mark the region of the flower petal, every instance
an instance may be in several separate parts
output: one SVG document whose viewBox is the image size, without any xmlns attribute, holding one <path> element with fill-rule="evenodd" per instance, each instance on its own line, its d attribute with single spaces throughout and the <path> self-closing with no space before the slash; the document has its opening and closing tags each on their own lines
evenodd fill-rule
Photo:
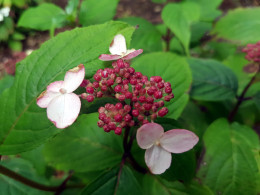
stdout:
<svg viewBox="0 0 260 195">
<path fill-rule="evenodd" d="M 163 133 L 165 134 L 161 137 L 160 142 L 161 146 L 166 150 L 172 153 L 182 153 L 187 151 L 193 148 L 197 143 L 199 139 L 193 132 L 183 129 L 174 129 Z"/>
<path fill-rule="evenodd" d="M 79 97 L 75 94 L 73 93 L 69 93 L 71 94 L 64 94 L 57 97 L 52 100 L 49 104 L 47 108 L 47 115 L 50 120 L 54 123 L 57 128 L 65 128 L 70 125 L 75 121 L 78 116 L 80 110 L 81 104 Z"/>
<path fill-rule="evenodd" d="M 135 50 L 122 58 L 123 59 L 128 60 L 133 58 L 137 56 L 143 52 L 143 50 L 141 49 L 137 49 L 139 50 Z"/>
<path fill-rule="evenodd" d="M 111 54 L 116 55 L 122 55 L 122 53 L 126 53 L 127 49 L 126 48 L 126 44 L 125 37 L 121 34 L 117 34 L 119 35 L 116 35 L 110 45 L 109 50 Z"/>
<path fill-rule="evenodd" d="M 47 91 L 55 92 L 59 92 L 63 85 L 64 81 L 56 81 L 52 83 L 47 86 Z"/>
<path fill-rule="evenodd" d="M 154 146 L 146 150 L 145 155 L 145 161 L 150 171 L 154 174 L 159 174 L 163 173 L 170 167 L 172 158 L 170 153 L 163 149 L 162 147 L 154 145 Z"/>
<path fill-rule="evenodd" d="M 137 130 L 137 134 L 136 136 L 138 145 L 143 149 L 147 149 L 151 147 L 157 141 L 159 141 L 160 137 L 163 135 L 164 131 L 163 127 L 160 125 L 156 123 L 148 123 L 143 125 Z"/>
<path fill-rule="evenodd" d="M 120 59 L 122 57 L 119 55 L 113 55 L 105 54 L 101 54 L 99 57 L 100 60 L 104 61 L 108 61 Z"/>
<path fill-rule="evenodd" d="M 75 90 L 79 87 L 83 80 L 85 76 L 85 69 L 83 64 L 81 64 L 76 67 L 68 71 L 65 76 L 64 81 L 63 88 L 66 89 L 66 92 L 69 93 L 73 92 Z"/>
<path fill-rule="evenodd" d="M 47 107 L 51 101 L 53 99 L 59 95 L 61 94 L 59 92 L 55 92 L 49 91 L 45 90 L 47 91 L 42 92 L 38 98 L 37 99 L 37 105 L 42 108 L 47 108 Z"/>
</svg>

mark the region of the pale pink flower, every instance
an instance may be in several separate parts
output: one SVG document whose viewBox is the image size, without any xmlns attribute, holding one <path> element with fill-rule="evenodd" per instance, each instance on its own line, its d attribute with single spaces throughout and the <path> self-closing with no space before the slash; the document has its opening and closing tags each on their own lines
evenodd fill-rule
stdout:
<svg viewBox="0 0 260 195">
<path fill-rule="evenodd" d="M 110 45 L 109 50 L 111 54 L 101 54 L 99 57 L 100 60 L 104 61 L 108 61 L 120 59 L 120 58 L 124 60 L 128 60 L 133 58 L 137 56 L 143 52 L 143 50 L 141 49 L 136 50 L 134 49 L 127 50 L 126 46 L 126 42 L 125 37 L 121 34 L 117 34 L 119 35 L 116 35 Z"/>
<path fill-rule="evenodd" d="M 187 151 L 193 148 L 197 143 L 199 139 L 193 132 L 183 129 L 173 129 L 165 132 L 162 126 L 156 123 L 147 123 L 142 126 L 137 130 L 137 134 L 136 136 L 138 145 L 143 149 L 146 149 L 145 156 L 145 161 L 150 171 L 154 174 L 159 174 L 163 173 L 170 167 L 172 158 L 171 153 L 182 153 Z"/>
<path fill-rule="evenodd" d="M 80 98 L 75 94 L 71 92 L 75 91 L 79 87 L 83 80 L 85 75 L 85 69 L 83 64 L 80 65 L 68 71 L 65 76 L 63 81 L 58 81 L 54 82 L 47 86 L 47 90 L 40 94 L 40 95 L 37 99 L 37 105 L 42 108 L 47 108 L 47 115 L 48 119 L 54 123 L 56 127 L 61 129 L 69 126 L 75 121 L 78 116 L 80 110 L 81 104 Z"/>
</svg>

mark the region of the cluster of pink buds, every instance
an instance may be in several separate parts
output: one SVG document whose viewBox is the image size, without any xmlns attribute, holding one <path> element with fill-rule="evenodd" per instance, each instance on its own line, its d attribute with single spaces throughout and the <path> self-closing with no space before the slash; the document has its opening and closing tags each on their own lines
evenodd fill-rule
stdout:
<svg viewBox="0 0 260 195">
<path fill-rule="evenodd" d="M 129 105 L 124 105 L 124 107 L 122 103 L 117 103 L 116 105 L 110 104 L 106 104 L 105 107 L 100 107 L 98 111 L 99 113 L 99 117 L 98 126 L 104 129 L 105 132 L 109 132 L 112 130 L 114 130 L 115 134 L 121 135 L 122 129 L 123 128 L 127 126 L 134 126 L 135 123 L 132 116 L 128 113 L 131 111 L 131 106 Z"/>
<path fill-rule="evenodd" d="M 258 63 L 260 62 L 260 41 L 255 44 L 248 44 L 242 51 L 246 53 L 247 55 L 245 57 L 248 61 L 252 61 Z"/>
<path fill-rule="evenodd" d="M 105 96 L 114 97 L 121 102 L 115 105 L 108 104 L 99 109 L 99 119 L 98 126 L 103 128 L 107 132 L 114 130 L 116 134 L 121 134 L 122 130 L 125 126 L 132 126 L 135 124 L 134 119 L 136 117 L 138 124 L 145 124 L 155 120 L 158 116 L 163 117 L 168 113 L 168 109 L 164 105 L 165 102 L 169 102 L 174 96 L 172 92 L 171 84 L 169 82 L 165 82 L 160 76 L 153 76 L 148 81 L 148 77 L 139 72 L 135 72 L 135 69 L 121 59 L 120 59 L 112 63 L 113 68 L 99 69 L 93 77 L 95 81 L 92 83 L 86 79 L 82 84 L 86 89 L 86 93 L 81 94 L 81 97 L 91 103 L 95 98 L 99 98 Z M 130 105 L 127 105 L 126 102 L 130 102 Z"/>
</svg>

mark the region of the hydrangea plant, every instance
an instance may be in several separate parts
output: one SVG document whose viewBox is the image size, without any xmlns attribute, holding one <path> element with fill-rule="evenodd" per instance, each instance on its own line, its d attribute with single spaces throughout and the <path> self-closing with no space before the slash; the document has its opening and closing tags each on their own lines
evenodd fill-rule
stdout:
<svg viewBox="0 0 260 195">
<path fill-rule="evenodd" d="M 68 71 L 65 76 L 64 81 L 56 81 L 50 84 L 47 88 L 37 99 L 37 104 L 42 108 L 47 108 L 47 115 L 57 128 L 65 128 L 72 124 L 78 116 L 81 107 L 80 98 L 89 102 L 93 102 L 95 98 L 100 98 L 105 96 L 112 97 L 120 101 L 114 105 L 109 103 L 98 109 L 100 121 L 96 124 L 107 132 L 114 131 L 115 134 L 120 135 L 124 129 L 127 137 L 131 127 L 137 127 L 137 140 L 138 144 L 142 149 L 146 149 L 145 157 L 145 161 L 152 174 L 160 174 L 170 167 L 171 161 L 171 153 L 180 153 L 185 152 L 193 148 L 198 142 L 198 137 L 191 131 L 180 129 L 175 129 L 165 132 L 161 126 L 153 121 L 158 117 L 163 117 L 168 113 L 168 109 L 164 106 L 164 102 L 169 102 L 174 96 L 170 83 L 165 81 L 159 76 L 153 76 L 149 79 L 140 72 L 136 72 L 134 68 L 130 66 L 130 63 L 126 61 L 142 53 L 142 49 L 137 50 L 133 49 L 129 50 L 126 49 L 126 42 L 123 35 L 119 34 L 114 37 L 109 49 L 112 55 L 104 54 L 100 55 L 99 59 L 104 61 L 111 60 L 118 60 L 111 63 L 113 68 L 99 69 L 93 77 L 94 83 L 89 80 L 83 80 L 85 73 L 84 65 L 80 65 Z M 87 92 L 77 95 L 73 93 L 79 86 L 84 87 Z"/>
</svg>

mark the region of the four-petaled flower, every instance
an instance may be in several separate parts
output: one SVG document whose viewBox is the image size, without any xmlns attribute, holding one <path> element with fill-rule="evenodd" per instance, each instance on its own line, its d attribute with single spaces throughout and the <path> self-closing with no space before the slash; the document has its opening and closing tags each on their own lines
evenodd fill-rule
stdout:
<svg viewBox="0 0 260 195">
<path fill-rule="evenodd" d="M 137 134 L 136 136 L 138 145 L 143 149 L 146 149 L 145 156 L 145 161 L 150 170 L 154 174 L 160 174 L 166 171 L 170 166 L 172 157 L 170 153 L 182 153 L 187 151 L 193 148 L 197 143 L 199 139 L 193 132 L 187 130 L 181 129 L 173 129 L 165 132 L 162 126 L 158 124 L 154 123 L 149 123 L 142 126 L 137 130 Z"/>
<path fill-rule="evenodd" d="M 128 60 L 137 56 L 143 52 L 143 50 L 142 49 L 134 50 L 136 49 L 127 50 L 126 45 L 126 41 L 124 36 L 120 34 L 119 34 L 117 35 L 116 35 L 110 45 L 109 50 L 111 54 L 112 55 L 106 54 L 101 54 L 99 57 L 100 60 L 107 61 L 115 60 L 120 59 L 120 58 L 124 60 Z"/>
<path fill-rule="evenodd" d="M 83 64 L 80 65 L 68 71 L 65 76 L 64 81 L 57 81 L 52 83 L 47 86 L 47 90 L 40 94 L 40 95 L 37 99 L 37 105 L 42 108 L 47 108 L 47 117 L 54 123 L 57 128 L 66 128 L 74 122 L 78 116 L 80 110 L 81 104 L 80 98 L 75 94 L 71 92 L 75 91 L 79 87 L 83 80 L 85 76 L 85 69 Z"/>
</svg>

